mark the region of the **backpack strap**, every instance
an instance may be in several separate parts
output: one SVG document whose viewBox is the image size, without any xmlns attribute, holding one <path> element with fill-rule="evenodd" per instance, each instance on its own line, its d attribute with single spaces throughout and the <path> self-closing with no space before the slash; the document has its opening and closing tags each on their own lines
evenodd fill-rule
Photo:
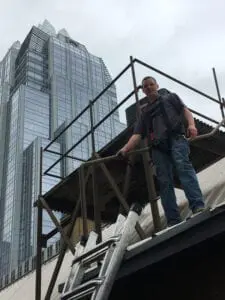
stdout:
<svg viewBox="0 0 225 300">
<path fill-rule="evenodd" d="M 162 99 L 159 98 L 159 103 L 161 111 L 163 118 L 168 130 L 168 133 L 172 135 L 173 134 L 179 134 L 179 131 L 177 126 L 173 127 L 165 109 L 164 103 L 163 103 Z M 175 101 L 170 101 L 170 102 L 173 107 L 179 118 L 178 126 L 180 126 L 179 130 L 180 129 L 184 126 L 182 118 L 182 114 L 178 106 L 177 106 Z M 169 94 L 173 97 L 175 97 L 175 95 L 173 94 Z"/>
<path fill-rule="evenodd" d="M 169 119 L 167 114 L 163 103 L 161 99 L 161 97 L 159 97 L 158 102 L 159 100 L 159 105 L 162 115 L 162 116 L 167 127 L 169 133 L 172 133 L 172 126 Z"/>
</svg>

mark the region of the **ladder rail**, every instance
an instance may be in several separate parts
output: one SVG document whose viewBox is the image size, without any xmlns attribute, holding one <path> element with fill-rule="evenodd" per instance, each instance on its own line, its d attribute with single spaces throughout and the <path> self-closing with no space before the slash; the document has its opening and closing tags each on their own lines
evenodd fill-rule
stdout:
<svg viewBox="0 0 225 300">
<path fill-rule="evenodd" d="M 109 296 L 115 280 L 116 276 L 121 264 L 124 257 L 124 255 L 129 244 L 130 238 L 136 224 L 139 218 L 140 212 L 141 214 L 141 209 L 139 205 L 133 205 L 128 215 L 120 240 L 115 248 L 115 250 L 112 255 L 112 257 L 107 268 L 104 281 L 103 281 L 102 285 L 99 286 L 99 289 L 94 292 L 92 296 L 91 300 L 107 300 Z"/>
<path fill-rule="evenodd" d="M 89 294 L 91 300 L 107 300 L 110 293 L 120 266 L 123 260 L 125 253 L 130 241 L 130 238 L 138 221 L 138 219 L 142 209 L 140 204 L 132 205 L 132 206 L 126 219 L 123 217 L 118 216 L 118 224 L 115 225 L 114 235 L 106 241 L 96 245 L 97 239 L 97 235 L 95 232 L 95 238 L 93 239 L 90 234 L 86 247 L 79 254 L 75 254 L 76 258 L 73 260 L 70 273 L 61 297 L 62 300 L 83 299 Z M 122 218 L 124 218 L 124 221 L 122 225 Z M 95 270 L 93 278 L 93 270 Z M 90 242 L 91 238 L 93 242 Z"/>
<path fill-rule="evenodd" d="M 88 282 L 86 282 L 79 286 L 74 289 L 68 293 L 64 295 L 61 299 L 64 300 L 70 299 L 72 297 L 73 297 L 72 299 L 81 299 L 81 297 L 83 297 L 92 293 L 96 288 L 96 286 L 102 284 L 103 280 L 104 279 L 93 279 Z"/>
</svg>

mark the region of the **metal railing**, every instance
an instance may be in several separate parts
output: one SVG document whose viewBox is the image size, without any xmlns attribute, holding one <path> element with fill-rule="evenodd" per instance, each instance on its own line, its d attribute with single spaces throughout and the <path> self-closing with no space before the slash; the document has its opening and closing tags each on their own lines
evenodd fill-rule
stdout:
<svg viewBox="0 0 225 300">
<path fill-rule="evenodd" d="M 117 155 L 101 158 L 96 151 L 95 130 L 134 95 L 137 107 L 137 115 L 140 114 L 138 91 L 141 87 L 136 84 L 135 64 L 139 64 L 161 75 L 214 102 L 220 106 L 223 121 L 219 122 L 202 114 L 192 110 L 193 113 L 205 119 L 219 125 L 213 131 L 197 139 L 206 138 L 216 133 L 219 128 L 224 125 L 224 101 L 220 94 L 215 69 L 213 69 L 213 73 L 217 91 L 218 99 L 217 99 L 167 74 L 145 63 L 138 59 L 134 59 L 130 56 L 130 63 L 113 79 L 111 83 L 88 104 L 46 147 L 40 150 L 40 158 L 41 162 L 40 171 L 40 195 L 37 203 L 38 213 L 37 250 L 36 281 L 36 300 L 41 300 L 41 252 L 43 243 L 42 226 L 42 208 L 46 209 L 57 228 L 54 233 L 60 231 L 64 237 L 59 256 L 46 294 L 45 299 L 50 299 L 58 274 L 66 252 L 67 248 L 70 248 L 72 252 L 71 245 L 68 239 L 71 235 L 78 213 L 81 210 L 83 221 L 83 232 L 86 239 L 88 233 L 87 224 L 87 211 L 85 186 L 91 173 L 92 175 L 92 180 L 94 207 L 94 213 L 95 229 L 101 239 L 101 222 L 99 205 L 98 200 L 98 192 L 96 186 L 95 166 L 98 164 L 102 170 L 125 212 L 129 212 L 129 207 L 126 201 L 126 197 L 128 192 L 131 173 L 131 164 L 127 165 L 123 191 L 122 193 L 104 163 L 110 160 L 118 159 Z M 76 159 L 81 161 L 81 165 L 79 170 L 80 192 L 80 196 L 72 213 L 68 230 L 65 234 L 60 225 L 51 213 L 51 209 L 46 202 L 42 194 L 42 176 L 46 175 L 59 178 L 53 174 L 49 173 L 53 168 L 65 158 Z M 58 154 L 60 157 L 42 173 L 43 156 L 44 152 L 53 152 L 48 148 L 61 136 L 83 115 L 89 111 L 90 115 L 91 127 L 89 131 L 67 150 L 62 154 L 54 151 L 54 154 Z M 131 71 L 133 86 L 133 90 L 100 121 L 94 125 L 93 118 L 93 104 L 97 102 L 103 94 L 123 76 L 129 70 Z M 149 150 L 145 141 L 141 149 L 131 152 L 130 155 L 138 153 L 141 153 L 145 169 L 145 173 L 148 196 L 152 211 L 153 221 L 156 231 L 160 229 L 160 221 L 157 203 L 157 196 L 154 185 L 151 167 L 149 165 Z M 85 139 L 90 135 L 91 136 L 92 148 L 92 159 L 84 163 L 83 159 L 69 155 L 69 153 L 73 150 Z M 143 230 L 137 222 L 136 229 L 141 238 L 145 237 Z M 86 167 L 89 167 L 85 175 Z M 50 233 L 47 237 L 53 237 Z"/>
<path fill-rule="evenodd" d="M 131 62 L 113 79 L 111 83 L 92 100 L 89 103 L 56 137 L 45 147 L 43 148 L 43 152 L 48 152 L 53 153 L 60 156 L 52 165 L 43 172 L 43 175 L 49 175 L 47 176 L 57 177 L 57 175 L 51 174 L 48 172 L 50 171 L 65 158 L 69 158 L 78 160 L 82 162 L 84 159 L 78 157 L 70 156 L 69 157 L 69 153 L 73 150 L 83 141 L 91 134 L 93 137 L 93 132 L 116 111 L 132 97 L 136 95 L 138 90 L 142 87 L 136 85 L 136 90 L 132 91 L 101 120 L 95 125 L 91 124 L 91 129 L 84 135 L 72 146 L 64 153 L 59 153 L 55 151 L 49 150 L 50 146 L 61 136 L 83 115 L 89 110 L 91 116 L 93 113 L 93 104 L 97 102 L 105 92 L 121 78 L 126 72 L 137 64 L 141 65 L 151 70 L 192 91 L 219 105 L 221 110 L 222 117 L 224 117 L 224 112 L 225 102 L 223 98 L 221 98 L 217 79 L 216 75 L 215 68 L 213 68 L 213 72 L 216 88 L 218 95 L 219 100 L 179 80 L 171 76 L 166 73 L 161 71 L 138 59 L 131 58 Z M 207 116 L 196 111 L 197 110 L 190 109 L 192 113 L 202 118 L 215 124 L 219 124 L 219 122 Z M 92 138 L 92 143 L 94 141 Z"/>
</svg>

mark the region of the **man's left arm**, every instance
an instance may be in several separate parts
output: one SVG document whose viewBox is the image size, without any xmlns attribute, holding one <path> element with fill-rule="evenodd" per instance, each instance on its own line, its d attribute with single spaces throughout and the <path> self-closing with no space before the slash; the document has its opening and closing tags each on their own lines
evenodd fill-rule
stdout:
<svg viewBox="0 0 225 300">
<path fill-rule="evenodd" d="M 197 127 L 196 129 L 195 122 L 193 116 L 191 112 L 186 106 L 184 103 L 177 94 L 173 93 L 171 95 L 173 96 L 172 99 L 177 111 L 179 111 L 179 113 L 183 113 L 184 116 L 186 120 L 188 125 L 187 129 L 188 137 L 193 138 L 197 136 L 198 134 Z"/>
<path fill-rule="evenodd" d="M 188 130 L 188 137 L 193 138 L 197 136 L 198 134 L 197 128 L 196 128 L 194 119 L 192 114 L 190 110 L 185 106 L 184 109 L 184 116 L 187 121 L 188 125 L 187 132 Z"/>
</svg>

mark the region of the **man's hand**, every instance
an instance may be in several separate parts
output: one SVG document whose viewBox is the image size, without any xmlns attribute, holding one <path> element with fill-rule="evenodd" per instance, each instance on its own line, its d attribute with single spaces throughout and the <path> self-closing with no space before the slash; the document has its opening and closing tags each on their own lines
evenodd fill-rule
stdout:
<svg viewBox="0 0 225 300">
<path fill-rule="evenodd" d="M 126 154 L 130 151 L 132 150 L 137 146 L 141 139 L 141 135 L 139 134 L 133 134 L 130 138 L 126 145 L 124 145 L 124 147 L 120 149 L 117 153 L 118 156 L 126 157 Z"/>
<path fill-rule="evenodd" d="M 186 120 L 189 125 L 187 129 L 187 133 L 189 138 L 195 138 L 198 134 L 197 129 L 195 125 L 195 122 L 192 114 L 190 110 L 186 107 L 184 107 L 184 116 Z"/>
<path fill-rule="evenodd" d="M 198 134 L 197 127 L 196 129 L 195 125 L 189 125 L 187 129 L 188 137 L 193 138 L 197 136 Z"/>
<path fill-rule="evenodd" d="M 126 156 L 128 152 L 126 148 L 127 147 L 124 147 L 120 149 L 116 154 L 118 156 L 126 157 Z"/>
</svg>

